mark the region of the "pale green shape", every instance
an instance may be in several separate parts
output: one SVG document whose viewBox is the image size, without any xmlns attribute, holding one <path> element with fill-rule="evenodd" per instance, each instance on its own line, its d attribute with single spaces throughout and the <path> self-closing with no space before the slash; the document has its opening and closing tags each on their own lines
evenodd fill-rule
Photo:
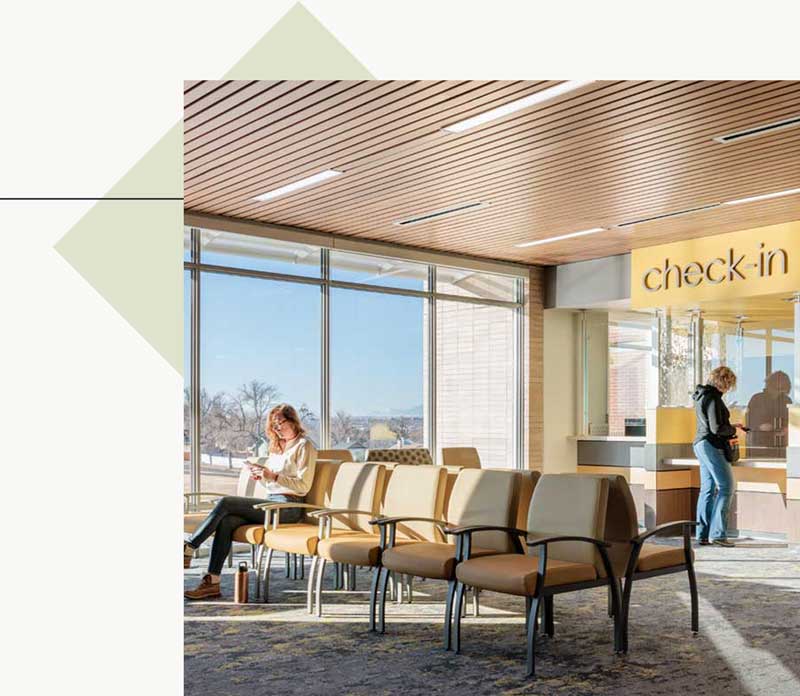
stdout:
<svg viewBox="0 0 800 696">
<path fill-rule="evenodd" d="M 179 373 L 183 372 L 183 306 L 181 300 L 183 292 L 183 210 L 181 201 L 116 201 L 100 200 L 54 247 L 98 293 Z"/>
<path fill-rule="evenodd" d="M 301 4 L 297 3 L 225 75 L 225 79 L 246 80 L 272 79 L 295 80 L 336 80 L 341 79 L 364 80 L 374 79 L 371 73 Z"/>
<path fill-rule="evenodd" d="M 183 371 L 183 303 L 175 301 L 182 297 L 182 228 L 182 201 L 105 201 L 98 202 L 54 247 L 142 336 L 159 353 L 182 375 Z M 224 79 L 374 79 L 369 72 L 317 19 L 298 3 L 228 72 Z M 182 198 L 182 125 L 180 121 L 169 130 L 107 194 L 104 198 Z"/>
</svg>

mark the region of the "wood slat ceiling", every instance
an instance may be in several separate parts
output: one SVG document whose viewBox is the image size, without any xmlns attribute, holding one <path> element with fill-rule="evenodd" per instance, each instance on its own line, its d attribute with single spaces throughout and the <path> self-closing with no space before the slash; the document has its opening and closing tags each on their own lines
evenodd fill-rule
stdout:
<svg viewBox="0 0 800 696">
<path fill-rule="evenodd" d="M 712 140 L 715 136 L 800 116 L 800 82 L 708 81 L 601 81 L 457 135 L 441 128 L 559 83 L 541 81 L 195 81 L 185 83 L 184 146 L 185 209 L 189 210 L 514 262 L 553 264 L 623 253 L 633 248 L 800 219 L 800 195 L 717 208 L 617 229 L 620 223 L 752 196 L 800 187 L 800 128 L 792 128 L 724 145 Z M 255 201 L 253 197 L 327 169 L 342 170 L 344 176 L 267 202 Z M 489 207 L 408 227 L 397 227 L 395 221 L 474 201 L 489 202 Z M 593 235 L 520 249 L 515 244 L 596 227 L 611 228 Z"/>
</svg>

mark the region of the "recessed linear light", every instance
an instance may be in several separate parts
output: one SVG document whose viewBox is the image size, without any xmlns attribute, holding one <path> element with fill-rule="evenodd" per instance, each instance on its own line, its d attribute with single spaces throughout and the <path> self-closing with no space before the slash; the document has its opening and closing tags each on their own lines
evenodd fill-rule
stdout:
<svg viewBox="0 0 800 696">
<path fill-rule="evenodd" d="M 315 185 L 335 177 L 339 176 L 344 173 L 336 170 L 328 169 L 301 180 L 286 185 L 277 189 L 272 190 L 253 198 L 253 200 L 262 201 L 267 201 L 292 192 Z"/>
<path fill-rule="evenodd" d="M 686 215 L 692 213 L 719 207 L 720 203 L 714 203 L 706 205 L 658 215 L 631 221 L 627 221 L 616 225 L 617 228 L 622 228 L 647 222 L 668 218 Z"/>
<path fill-rule="evenodd" d="M 566 239 L 592 234 L 599 232 L 606 231 L 607 228 L 599 227 L 589 229 L 552 237 L 519 244 L 514 245 L 518 248 L 523 248 L 545 244 Z"/>
<path fill-rule="evenodd" d="M 488 207 L 490 202 L 471 202 L 441 210 L 435 211 L 417 216 L 396 221 L 393 224 L 400 226 L 406 226 L 423 223 L 431 220 L 464 212 L 472 211 Z"/>
<path fill-rule="evenodd" d="M 767 134 L 780 130 L 800 126 L 800 116 L 796 116 L 788 119 L 759 126 L 715 137 L 712 139 L 722 144 L 726 144 Z"/>
<path fill-rule="evenodd" d="M 490 121 L 509 115 L 518 111 L 549 100 L 575 90 L 592 83 L 594 80 L 585 80 L 581 81 L 566 81 L 522 98 L 505 104 L 489 111 L 451 125 L 445 126 L 442 130 L 452 133 L 459 133 L 478 126 Z"/>
<path fill-rule="evenodd" d="M 796 188 L 779 192 L 755 196 L 723 202 L 722 205 L 735 205 L 774 198 L 796 194 L 800 193 L 800 188 Z"/>
</svg>

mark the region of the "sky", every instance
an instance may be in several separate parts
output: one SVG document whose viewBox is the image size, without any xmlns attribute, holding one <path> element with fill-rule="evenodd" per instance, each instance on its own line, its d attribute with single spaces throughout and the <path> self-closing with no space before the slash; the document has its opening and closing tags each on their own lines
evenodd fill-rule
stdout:
<svg viewBox="0 0 800 696">
<path fill-rule="evenodd" d="M 201 384 L 210 393 L 234 390 L 244 382 L 255 379 L 277 386 L 283 400 L 297 406 L 306 404 L 319 415 L 321 304 L 319 286 L 205 273 L 201 280 Z M 395 415 L 400 412 L 419 413 L 423 402 L 423 299 L 331 288 L 331 411 L 344 410 L 353 415 Z M 185 374 L 189 376 L 189 275 L 185 272 Z"/>
</svg>

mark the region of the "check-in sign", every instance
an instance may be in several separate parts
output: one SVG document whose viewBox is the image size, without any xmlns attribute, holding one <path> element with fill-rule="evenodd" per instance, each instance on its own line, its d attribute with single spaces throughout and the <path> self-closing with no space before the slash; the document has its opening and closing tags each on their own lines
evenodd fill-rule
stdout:
<svg viewBox="0 0 800 696">
<path fill-rule="evenodd" d="M 688 306 L 699 302 L 784 293 L 789 294 L 800 291 L 800 221 L 724 234 L 633 250 L 631 261 L 631 299 L 633 308 Z"/>
</svg>

